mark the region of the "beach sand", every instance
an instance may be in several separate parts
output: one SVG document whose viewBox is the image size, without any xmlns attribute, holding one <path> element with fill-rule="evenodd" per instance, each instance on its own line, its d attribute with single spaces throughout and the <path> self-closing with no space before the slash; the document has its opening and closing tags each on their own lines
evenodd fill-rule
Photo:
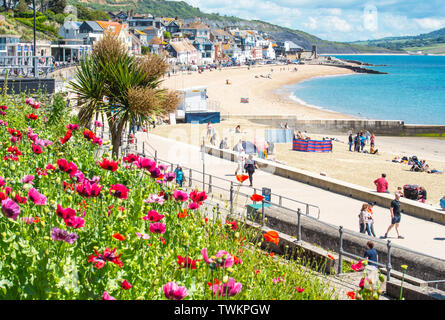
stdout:
<svg viewBox="0 0 445 320">
<path fill-rule="evenodd" d="M 233 68 L 211 71 L 207 70 L 200 74 L 196 72 L 186 73 L 186 72 L 164 78 L 163 86 L 172 89 L 178 89 L 199 86 L 207 86 L 208 101 L 215 101 L 220 104 L 221 112 L 230 116 L 244 114 L 269 115 L 295 115 L 301 119 L 350 119 L 354 117 L 327 110 L 309 107 L 289 99 L 287 94 L 283 95 L 281 87 L 292 84 L 317 76 L 331 76 L 349 74 L 354 74 L 351 70 L 336 67 L 317 65 L 295 65 L 283 66 L 269 65 L 265 66 L 252 66 L 249 71 L 247 67 Z M 240 98 L 249 98 L 249 103 L 244 104 L 240 103 Z M 271 79 L 260 77 L 270 75 Z M 231 84 L 226 84 L 226 79 L 230 80 Z M 293 71 L 295 67 L 299 71 Z"/>
<path fill-rule="evenodd" d="M 333 141 L 333 153 L 309 153 L 292 151 L 291 143 L 283 144 L 275 144 L 275 152 L 270 157 L 294 167 L 317 173 L 322 172 L 331 177 L 373 189 L 375 189 L 373 181 L 386 172 L 390 192 L 394 193 L 397 187 L 407 184 L 417 184 L 425 187 L 428 193 L 427 203 L 438 207 L 439 200 L 445 193 L 445 174 L 431 174 L 409 171 L 410 166 L 391 162 L 394 156 L 407 156 L 416 155 L 420 159 L 425 159 L 432 169 L 445 170 L 445 140 L 415 137 L 376 137 L 376 144 L 379 154 L 373 155 L 348 151 L 346 132 L 342 135 L 325 133 L 324 137 L 334 137 L 340 141 Z M 340 68 L 311 65 L 298 66 L 298 72 L 279 71 L 280 66 L 273 66 L 272 79 L 258 79 L 253 76 L 266 73 L 272 67 L 268 66 L 253 68 L 249 71 L 245 68 L 210 72 L 206 71 L 202 74 L 173 76 L 164 82 L 171 89 L 203 85 L 208 86 L 208 98 L 221 100 L 221 108 L 232 115 L 239 114 L 291 114 L 310 119 L 318 119 L 353 118 L 350 116 L 302 105 L 287 99 L 276 92 L 281 86 L 304 80 L 314 76 L 343 74 L 351 72 Z M 273 127 L 253 123 L 247 120 L 230 117 L 230 119 L 213 125 L 218 135 L 217 148 L 222 137 L 227 137 L 229 146 L 233 147 L 240 139 L 251 141 L 256 137 L 263 138 L 265 129 Z M 151 133 L 186 143 L 200 145 L 206 133 L 206 125 L 178 124 L 174 125 L 162 125 L 150 130 Z M 249 97 L 249 104 L 239 104 L 240 97 Z M 242 134 L 234 134 L 235 125 L 241 125 Z M 323 136 L 307 132 L 311 138 L 320 138 Z M 230 79 L 233 85 L 225 85 L 225 79 Z M 180 78 L 182 82 L 179 87 L 178 83 Z M 210 143 L 208 137 L 205 143 Z M 369 151 L 369 145 L 365 149 Z"/>
</svg>

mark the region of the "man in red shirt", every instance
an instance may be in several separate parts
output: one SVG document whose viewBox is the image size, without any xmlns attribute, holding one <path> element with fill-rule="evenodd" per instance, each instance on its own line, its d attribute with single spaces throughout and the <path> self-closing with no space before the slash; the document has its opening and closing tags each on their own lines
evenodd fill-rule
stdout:
<svg viewBox="0 0 445 320">
<path fill-rule="evenodd" d="M 386 179 L 386 174 L 383 173 L 381 178 L 376 179 L 374 182 L 377 188 L 377 192 L 382 193 L 389 193 L 388 187 L 388 183 Z"/>
</svg>

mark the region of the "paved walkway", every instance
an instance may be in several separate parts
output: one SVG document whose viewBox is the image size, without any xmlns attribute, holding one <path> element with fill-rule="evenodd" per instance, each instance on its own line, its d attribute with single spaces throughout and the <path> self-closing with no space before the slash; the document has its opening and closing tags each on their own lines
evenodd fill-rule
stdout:
<svg viewBox="0 0 445 320">
<path fill-rule="evenodd" d="M 260 193 L 262 187 L 270 187 L 273 193 L 319 206 L 321 211 L 320 220 L 355 231 L 359 230 L 358 215 L 363 202 L 299 182 L 270 174 L 260 170 L 256 170 L 253 181 L 254 187 L 258 188 Z M 394 244 L 438 258 L 445 259 L 445 226 L 403 214 L 399 231 L 406 239 L 397 239 L 395 229 L 390 231 L 389 238 Z M 137 132 L 138 150 L 142 151 L 142 142 L 146 141 L 157 150 L 158 158 L 170 161 L 175 164 L 179 163 L 183 166 L 202 171 L 203 166 L 202 155 L 199 147 L 190 145 L 155 135 Z M 236 182 L 235 175 L 236 163 L 209 155 L 205 155 L 205 171 L 210 174 Z M 374 207 L 375 230 L 377 237 L 383 236 L 391 221 L 389 209 L 377 206 Z M 226 189 L 231 186 L 224 181 Z M 283 205 L 289 205 L 284 200 Z M 151 150 L 146 147 L 146 152 Z M 184 173 L 188 176 L 188 172 Z"/>
</svg>

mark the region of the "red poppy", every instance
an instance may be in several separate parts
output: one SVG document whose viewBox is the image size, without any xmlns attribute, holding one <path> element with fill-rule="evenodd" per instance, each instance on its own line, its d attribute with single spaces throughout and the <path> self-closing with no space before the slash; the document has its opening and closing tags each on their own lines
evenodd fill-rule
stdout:
<svg viewBox="0 0 445 320">
<path fill-rule="evenodd" d="M 240 182 L 242 183 L 243 182 L 248 179 L 248 175 L 236 175 L 236 179 Z"/>
<path fill-rule="evenodd" d="M 196 262 L 201 260 L 198 260 L 200 259 L 194 260 L 188 257 L 183 257 L 179 255 L 177 257 L 177 261 L 180 267 L 179 268 L 179 269 L 186 268 L 192 269 L 196 269 Z"/>
<path fill-rule="evenodd" d="M 199 204 L 206 200 L 207 198 L 206 192 L 205 191 L 199 192 L 196 191 L 198 190 L 193 190 L 189 195 L 192 201 Z"/>
<path fill-rule="evenodd" d="M 251 200 L 255 202 L 259 202 L 263 200 L 265 198 L 262 195 L 254 194 L 250 197 Z"/>
<path fill-rule="evenodd" d="M 235 256 L 233 256 L 234 260 L 234 264 L 236 265 L 237 264 L 242 264 L 242 259 Z"/>
<path fill-rule="evenodd" d="M 11 153 L 16 156 L 18 156 L 22 155 L 21 151 L 15 146 L 11 146 L 9 147 L 8 147 L 7 151 Z"/>
<path fill-rule="evenodd" d="M 114 160 L 109 160 L 105 158 L 103 158 L 103 161 L 99 163 L 100 167 L 106 170 L 109 170 L 115 172 L 118 168 L 118 162 L 112 161 Z"/>
<path fill-rule="evenodd" d="M 126 237 L 118 233 L 114 233 L 112 237 L 120 241 L 124 241 L 126 238 Z"/>
<path fill-rule="evenodd" d="M 102 254 L 99 254 L 97 250 L 95 250 L 94 249 L 95 255 L 91 255 L 88 260 L 88 262 L 92 262 L 98 270 L 99 269 L 104 267 L 106 262 L 111 262 L 121 267 L 124 265 L 120 259 L 120 254 L 116 256 L 115 254 L 116 250 L 116 248 L 115 247 L 112 251 L 108 248 L 104 249 Z"/>
<path fill-rule="evenodd" d="M 38 119 L 38 115 L 37 115 L 30 113 L 31 114 L 27 114 L 26 117 L 27 118 L 31 120 L 36 120 Z"/>
<path fill-rule="evenodd" d="M 233 221 L 226 221 L 226 225 L 231 225 L 231 230 L 237 230 L 238 228 L 237 222 L 235 220 Z"/>
<path fill-rule="evenodd" d="M 206 218 L 203 218 L 200 220 L 206 224 L 208 222 L 208 218 L 204 217 Z"/>
<path fill-rule="evenodd" d="M 188 214 L 187 209 L 184 209 L 184 210 L 178 213 L 177 216 L 179 218 L 183 218 L 187 217 Z"/>
<path fill-rule="evenodd" d="M 92 140 L 96 137 L 94 133 L 93 132 L 89 130 L 85 130 L 83 133 L 83 136 L 88 140 Z"/>
<path fill-rule="evenodd" d="M 40 146 L 33 144 L 32 145 L 32 150 L 35 154 L 39 154 L 43 153 L 42 148 Z"/>
<path fill-rule="evenodd" d="M 219 285 L 220 283 L 218 279 L 216 277 L 214 280 L 214 283 L 210 282 L 208 282 L 209 287 L 212 287 L 214 285 Z"/>
<path fill-rule="evenodd" d="M 355 271 L 362 271 L 364 268 L 364 264 L 363 266 L 362 261 L 359 261 L 358 263 L 351 265 L 351 269 Z"/>
<path fill-rule="evenodd" d="M 71 137 L 72 136 L 72 132 L 71 130 L 67 130 L 66 134 L 65 134 L 64 138 L 60 139 L 60 142 L 63 144 L 67 142 Z"/>
<path fill-rule="evenodd" d="M 255 274 L 259 274 L 260 272 L 260 270 L 255 270 Z"/>
<path fill-rule="evenodd" d="M 126 280 L 125 280 L 121 283 L 121 287 L 125 290 L 130 290 L 128 289 L 132 288 L 132 285 Z"/>
<path fill-rule="evenodd" d="M 264 237 L 267 242 L 272 242 L 278 245 L 279 241 L 279 236 L 277 232 L 273 231 L 269 231 L 263 235 L 265 236 Z"/>
<path fill-rule="evenodd" d="M 166 244 L 166 242 L 164 238 L 160 238 L 160 242 L 164 245 Z"/>
<path fill-rule="evenodd" d="M 295 291 L 296 289 L 298 293 L 302 293 L 305 289 L 298 286 L 298 287 L 295 288 Z"/>
<path fill-rule="evenodd" d="M 352 300 L 356 299 L 356 293 L 353 291 L 349 291 L 348 293 L 347 291 L 347 295 L 350 299 L 354 299 Z"/>
<path fill-rule="evenodd" d="M 128 199 L 128 193 L 129 191 L 124 185 L 120 184 L 114 184 L 116 185 L 111 185 L 110 190 L 110 194 L 111 194 L 116 197 L 122 199 Z"/>
<path fill-rule="evenodd" d="M 331 260 L 335 260 L 335 259 L 332 255 L 328 254 L 328 256 Z"/>
</svg>

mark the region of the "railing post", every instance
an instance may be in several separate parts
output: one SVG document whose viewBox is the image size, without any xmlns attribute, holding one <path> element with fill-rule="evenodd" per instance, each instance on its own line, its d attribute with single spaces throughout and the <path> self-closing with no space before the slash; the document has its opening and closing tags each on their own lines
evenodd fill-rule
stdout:
<svg viewBox="0 0 445 320">
<path fill-rule="evenodd" d="M 233 182 L 231 182 L 230 189 L 230 213 L 233 214 Z"/>
<path fill-rule="evenodd" d="M 157 154 L 157 150 L 155 150 L 154 153 L 154 159 L 157 164 L 157 158 L 158 160 Z M 144 155 L 145 157 L 145 153 L 144 151 Z"/>
<path fill-rule="evenodd" d="M 212 191 L 212 175 L 209 175 L 209 182 L 208 193 L 211 193 Z"/>
<path fill-rule="evenodd" d="M 192 170 L 190 167 L 189 172 L 189 187 L 193 186 L 192 185 Z"/>
<path fill-rule="evenodd" d="M 256 190 L 258 189 L 254 188 L 254 194 L 258 193 L 257 192 Z"/>
<path fill-rule="evenodd" d="M 338 270 L 338 275 L 341 275 L 343 272 L 342 268 L 343 260 L 343 228 L 341 225 L 339 228 L 339 253 Z"/>
<path fill-rule="evenodd" d="M 297 241 L 301 242 L 301 211 L 299 207 L 297 211 L 298 216 L 297 235 Z"/>
<path fill-rule="evenodd" d="M 145 142 L 144 140 L 142 146 L 143 146 L 142 150 L 143 148 L 142 152 L 145 157 Z M 155 161 L 156 163 L 156 158 Z"/>
<path fill-rule="evenodd" d="M 262 203 L 262 209 L 261 207 L 262 215 L 262 226 L 266 225 L 265 224 L 265 203 L 263 198 Z"/>
<path fill-rule="evenodd" d="M 173 172 L 173 162 L 171 165 L 171 172 Z"/>
<path fill-rule="evenodd" d="M 388 253 L 387 262 L 387 266 L 386 264 L 387 270 L 387 281 L 390 281 L 391 279 L 391 275 L 390 275 L 392 267 L 391 264 L 391 242 L 389 239 L 387 242 L 387 255 Z"/>
<path fill-rule="evenodd" d="M 279 205 L 282 206 L 282 197 L 283 196 L 279 195 Z"/>
<path fill-rule="evenodd" d="M 309 204 L 306 204 L 306 215 L 309 216 Z"/>
</svg>

